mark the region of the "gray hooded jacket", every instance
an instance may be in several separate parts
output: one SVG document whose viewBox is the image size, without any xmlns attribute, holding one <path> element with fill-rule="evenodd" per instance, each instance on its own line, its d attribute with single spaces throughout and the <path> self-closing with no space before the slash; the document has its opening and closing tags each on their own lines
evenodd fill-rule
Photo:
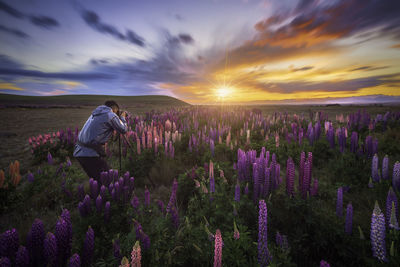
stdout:
<svg viewBox="0 0 400 267">
<path fill-rule="evenodd" d="M 118 115 L 114 113 L 110 107 L 103 105 L 96 108 L 86 122 L 79 134 L 78 139 L 79 144 L 75 144 L 75 149 L 73 155 L 75 157 L 99 157 L 100 155 L 90 146 L 103 145 L 108 141 L 113 131 L 115 130 L 122 134 L 126 133 L 128 129 L 126 121 L 123 117 L 118 117 Z M 89 147 L 81 145 L 86 143 Z"/>
</svg>

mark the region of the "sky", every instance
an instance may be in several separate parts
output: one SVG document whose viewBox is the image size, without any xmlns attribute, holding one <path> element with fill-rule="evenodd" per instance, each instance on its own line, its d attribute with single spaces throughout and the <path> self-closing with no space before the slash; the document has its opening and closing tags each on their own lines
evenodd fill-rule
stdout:
<svg viewBox="0 0 400 267">
<path fill-rule="evenodd" d="M 0 93 L 43 96 L 72 94 L 141 95 L 169 95 L 193 104 L 250 103 L 362 103 L 400 102 L 400 0 L 172 0 L 87 0 L 83 1 L 25 0 L 12 1 L 0 0 Z"/>
</svg>

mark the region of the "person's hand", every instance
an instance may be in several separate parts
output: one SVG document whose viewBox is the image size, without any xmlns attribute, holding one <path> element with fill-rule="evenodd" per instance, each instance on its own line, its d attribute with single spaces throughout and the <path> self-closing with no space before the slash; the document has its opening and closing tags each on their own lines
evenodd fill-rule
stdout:
<svg viewBox="0 0 400 267">
<path fill-rule="evenodd" d="M 127 112 L 125 111 L 121 111 L 121 112 L 120 116 L 124 118 L 126 118 L 127 114 Z"/>
</svg>

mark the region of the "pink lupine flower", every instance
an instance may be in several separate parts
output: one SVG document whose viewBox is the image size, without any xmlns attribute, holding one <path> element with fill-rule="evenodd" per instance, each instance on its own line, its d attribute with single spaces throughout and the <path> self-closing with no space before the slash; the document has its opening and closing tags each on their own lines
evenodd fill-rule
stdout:
<svg viewBox="0 0 400 267">
<path fill-rule="evenodd" d="M 131 254 L 131 267 L 141 267 L 141 248 L 139 242 L 140 241 L 136 241 L 135 245 L 133 247 Z"/>
<path fill-rule="evenodd" d="M 222 238 L 221 233 L 219 229 L 216 230 L 215 241 L 214 258 L 214 267 L 221 267 L 222 265 Z"/>
</svg>

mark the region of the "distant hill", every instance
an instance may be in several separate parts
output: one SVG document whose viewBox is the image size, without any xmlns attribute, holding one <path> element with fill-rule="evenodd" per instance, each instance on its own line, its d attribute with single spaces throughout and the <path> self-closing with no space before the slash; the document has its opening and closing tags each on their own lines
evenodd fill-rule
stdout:
<svg viewBox="0 0 400 267">
<path fill-rule="evenodd" d="M 0 94 L 0 105 L 7 107 L 19 106 L 22 107 L 68 107 L 72 106 L 76 107 L 83 106 L 97 106 L 102 104 L 107 100 L 113 100 L 123 107 L 132 107 L 155 106 L 159 107 L 166 106 L 172 106 L 176 107 L 189 106 L 190 104 L 170 96 L 160 95 L 127 96 L 97 95 L 71 95 L 49 96 L 29 96 L 6 94 Z"/>
</svg>

